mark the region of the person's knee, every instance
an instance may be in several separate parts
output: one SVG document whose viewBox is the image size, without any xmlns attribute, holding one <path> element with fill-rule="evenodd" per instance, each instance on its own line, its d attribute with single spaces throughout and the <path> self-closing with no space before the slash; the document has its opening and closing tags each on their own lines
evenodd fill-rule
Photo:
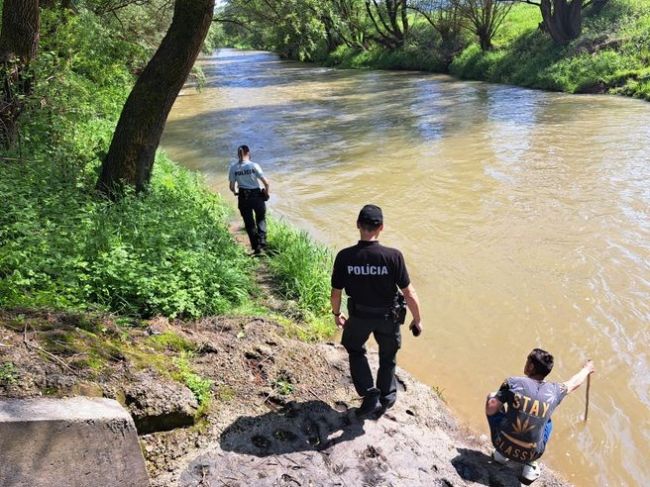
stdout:
<svg viewBox="0 0 650 487">
<path fill-rule="evenodd" d="M 364 346 L 360 346 L 357 344 L 346 343 L 342 343 L 347 352 L 350 356 L 351 357 L 358 357 L 365 356 L 366 354 L 366 349 Z"/>
<path fill-rule="evenodd" d="M 387 366 L 392 367 L 396 366 L 396 349 L 394 352 L 390 353 L 385 352 L 385 353 L 379 355 L 379 360 L 380 366 Z"/>
<path fill-rule="evenodd" d="M 487 396 L 485 406 L 485 412 L 488 417 L 492 416 L 496 414 L 501 410 L 502 404 L 496 397 L 496 393 L 492 393 Z"/>
</svg>

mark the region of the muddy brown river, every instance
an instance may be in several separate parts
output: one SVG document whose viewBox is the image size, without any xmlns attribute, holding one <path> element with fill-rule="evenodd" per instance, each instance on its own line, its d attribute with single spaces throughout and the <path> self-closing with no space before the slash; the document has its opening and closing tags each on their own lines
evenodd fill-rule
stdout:
<svg viewBox="0 0 650 487">
<path fill-rule="evenodd" d="M 585 403 L 584 387 L 568 397 L 554 415 L 554 432 L 543 460 L 578 486 L 650 486 L 650 104 L 618 97 L 555 94 L 420 73 L 336 70 L 283 61 L 271 53 L 223 50 L 201 62 L 208 80 L 200 92 L 189 84 L 175 103 L 162 143 L 171 158 L 204 174 L 215 190 L 227 193 L 226 172 L 238 145 L 246 142 L 272 182 L 271 210 L 335 249 L 356 242 L 355 219 L 360 206 L 370 201 L 384 208 L 386 228 L 382 241 L 403 251 L 424 307 L 425 334 L 417 340 L 407 335 L 398 362 L 424 382 L 439 388 L 452 409 L 475 430 L 488 433 L 482 409 L 486 393 L 497 388 L 506 376 L 520 374 L 528 351 L 539 345 L 557 356 L 551 380 L 567 380 L 590 356 L 596 364 L 588 423 L 582 421 Z"/>
</svg>

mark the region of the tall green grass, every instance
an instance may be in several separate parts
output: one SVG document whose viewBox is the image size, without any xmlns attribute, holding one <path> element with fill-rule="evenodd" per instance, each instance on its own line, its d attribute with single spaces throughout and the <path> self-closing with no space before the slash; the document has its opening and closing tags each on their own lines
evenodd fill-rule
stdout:
<svg viewBox="0 0 650 487">
<path fill-rule="evenodd" d="M 130 72 L 145 63 L 147 50 L 137 39 L 126 39 L 88 11 L 62 19 L 55 11 L 43 12 L 41 50 L 33 65 L 37 83 L 22 120 L 20 144 L 0 164 L 0 307 L 39 307 L 74 310 L 94 308 L 135 315 L 195 316 L 225 312 L 246 302 L 253 287 L 251 276 L 252 264 L 230 236 L 226 224 L 230 210 L 220 197 L 209 192 L 199 177 L 173 164 L 159 153 L 149 193 L 138 196 L 130 194 L 118 203 L 105 202 L 93 191 L 100 162 L 111 140 L 112 131 L 135 78 Z"/>
<path fill-rule="evenodd" d="M 270 269 L 278 284 L 279 290 L 285 298 L 295 300 L 300 310 L 310 317 L 329 315 L 330 301 L 330 278 L 333 261 L 332 252 L 326 247 L 316 242 L 305 232 L 296 229 L 284 222 L 273 219 L 269 222 L 268 242 L 270 253 L 268 264 Z"/>
</svg>

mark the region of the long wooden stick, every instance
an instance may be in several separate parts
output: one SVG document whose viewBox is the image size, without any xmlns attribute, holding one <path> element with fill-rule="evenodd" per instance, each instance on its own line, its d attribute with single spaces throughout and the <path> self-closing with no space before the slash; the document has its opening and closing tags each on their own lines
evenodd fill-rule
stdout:
<svg viewBox="0 0 650 487">
<path fill-rule="evenodd" d="M 588 375 L 587 379 L 586 392 L 586 402 L 585 407 L 584 422 L 587 422 L 589 409 L 589 403 L 590 383 L 591 375 Z"/>
</svg>

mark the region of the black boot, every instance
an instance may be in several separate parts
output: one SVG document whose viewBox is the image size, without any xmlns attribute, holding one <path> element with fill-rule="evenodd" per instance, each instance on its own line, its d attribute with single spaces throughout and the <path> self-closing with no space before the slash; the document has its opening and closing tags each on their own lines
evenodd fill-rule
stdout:
<svg viewBox="0 0 650 487">
<path fill-rule="evenodd" d="M 363 418 L 371 416 L 381 411 L 382 407 L 379 401 L 379 390 L 375 389 L 370 389 L 364 398 L 361 405 L 356 411 L 356 416 L 359 418 Z"/>
</svg>

